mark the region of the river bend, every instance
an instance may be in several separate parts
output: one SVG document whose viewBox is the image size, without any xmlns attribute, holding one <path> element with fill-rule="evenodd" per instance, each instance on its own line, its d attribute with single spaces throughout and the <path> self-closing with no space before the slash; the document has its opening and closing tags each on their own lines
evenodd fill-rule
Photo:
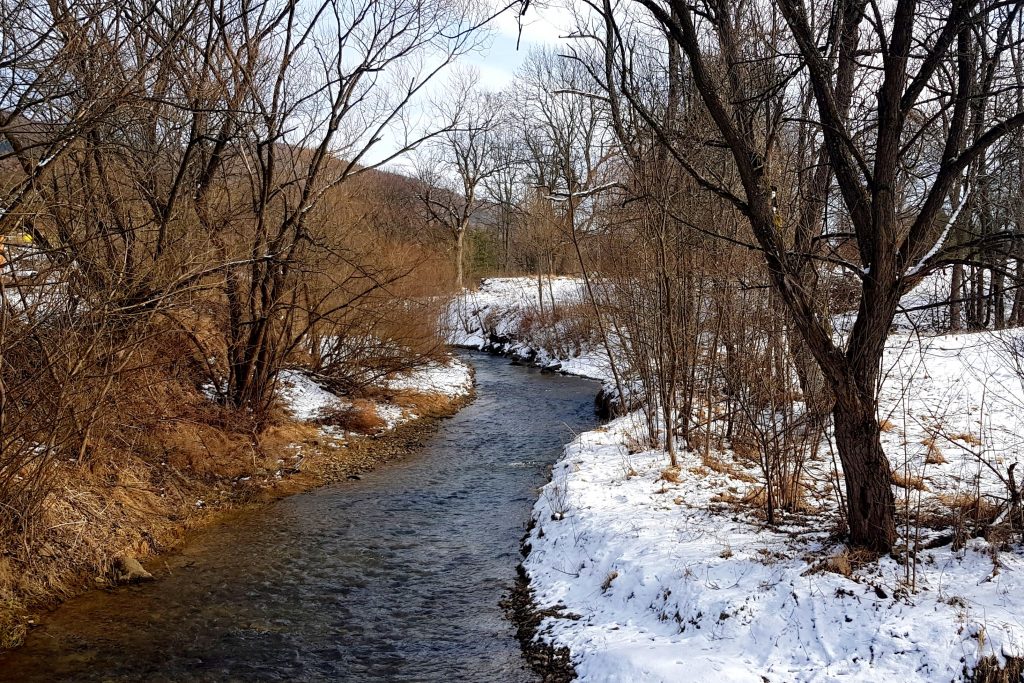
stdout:
<svg viewBox="0 0 1024 683">
<path fill-rule="evenodd" d="M 0 658 L 0 681 L 327 681 L 524 682 L 537 680 L 525 664 L 510 626 L 497 603 L 513 584 L 519 543 L 539 488 L 572 432 L 593 427 L 594 383 L 509 365 L 506 359 L 467 353 L 477 372 L 477 400 L 443 423 L 420 450 L 354 481 L 291 497 L 197 533 L 180 553 L 166 559 L 170 573 L 154 583 L 86 594 L 45 617 L 46 625 L 32 632 L 25 647 Z"/>
</svg>

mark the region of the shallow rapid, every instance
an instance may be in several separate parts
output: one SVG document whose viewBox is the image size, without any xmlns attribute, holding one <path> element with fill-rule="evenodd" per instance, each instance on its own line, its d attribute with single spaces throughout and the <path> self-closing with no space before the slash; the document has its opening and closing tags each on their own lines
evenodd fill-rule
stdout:
<svg viewBox="0 0 1024 683">
<path fill-rule="evenodd" d="M 520 683 L 536 679 L 524 662 L 512 628 L 498 604 L 514 583 L 518 548 L 539 488 L 573 432 L 593 427 L 594 383 L 509 365 L 508 360 L 477 354 L 465 356 L 477 369 L 477 400 L 440 426 L 419 451 L 356 480 L 283 500 L 197 533 L 180 553 L 166 559 L 165 575 L 155 583 L 87 594 L 44 617 L 45 625 L 31 633 L 25 647 L 0 658 L 0 680 L 19 681 L 473 681 Z"/>
</svg>

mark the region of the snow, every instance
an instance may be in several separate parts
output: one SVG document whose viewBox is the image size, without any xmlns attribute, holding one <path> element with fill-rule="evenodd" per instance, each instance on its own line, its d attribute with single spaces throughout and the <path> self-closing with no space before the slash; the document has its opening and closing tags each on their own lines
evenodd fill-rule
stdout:
<svg viewBox="0 0 1024 683">
<path fill-rule="evenodd" d="M 1024 343 L 1024 329 L 995 332 L 934 336 L 893 335 L 889 340 L 883 365 L 885 376 L 880 397 L 880 417 L 893 425 L 882 434 L 883 445 L 895 469 L 923 477 L 933 494 L 971 490 L 990 495 L 1005 495 L 1006 489 L 995 473 L 1003 474 L 1011 463 L 1024 460 L 1024 383 L 1008 358 L 1011 345 Z M 925 463 L 928 447 L 925 442 L 933 438 L 946 463 Z"/>
<path fill-rule="evenodd" d="M 963 197 L 947 220 L 942 232 L 939 237 L 925 255 L 924 255 L 907 271 L 907 275 L 913 275 L 919 272 L 943 247 L 952 228 L 957 222 L 962 211 L 968 203 L 968 201 L 971 197 L 971 191 L 969 186 L 965 186 L 963 193 Z"/>
<path fill-rule="evenodd" d="M 316 382 L 307 374 L 298 370 L 291 369 L 282 371 L 279 376 L 279 389 L 278 396 L 292 416 L 301 421 L 314 421 L 330 410 L 335 410 L 348 407 L 351 403 L 329 391 Z"/>
<path fill-rule="evenodd" d="M 707 462 L 696 452 L 681 452 L 679 471 L 663 475 L 669 463 L 666 452 L 641 449 L 644 420 L 637 412 L 580 435 L 569 444 L 537 501 L 525 565 L 539 610 L 557 610 L 542 621 L 537 637 L 556 646 L 568 647 L 581 682 L 663 681 L 962 681 L 983 657 L 1024 656 L 1024 555 L 1021 548 L 975 538 L 954 545 L 948 541 L 949 527 L 900 523 L 901 541 L 917 549 L 918 561 L 909 565 L 891 557 L 859 562 L 842 543 L 831 476 L 833 461 L 827 445 L 807 466 L 806 512 L 784 514 L 779 526 L 768 528 L 757 506 L 742 500 L 759 489 L 760 473 L 728 451 L 712 452 Z M 898 502 L 915 519 L 953 513 L 949 502 L 965 492 L 1006 498 L 1006 469 L 1024 456 L 1024 384 L 1006 354 L 1009 346 L 1024 344 L 1024 330 L 939 336 L 931 333 L 948 313 L 940 307 L 898 315 L 884 358 L 880 419 L 888 421 L 881 439 L 896 473 L 922 479 L 923 491 L 895 487 Z M 607 362 L 594 343 L 578 353 L 561 358 L 537 331 L 524 324 L 538 309 L 536 281 L 528 278 L 486 279 L 478 292 L 465 294 L 450 310 L 450 339 L 457 344 L 502 352 L 567 371 L 608 380 Z M 948 273 L 929 276 L 902 301 L 905 309 L 948 298 Z M 550 282 L 556 305 L 571 304 L 582 296 L 580 280 L 561 277 Z M 930 439 L 942 452 L 944 462 L 929 461 Z M 839 315 L 835 327 L 842 332 L 849 316 Z M 552 298 L 544 281 L 545 304 Z"/>
<path fill-rule="evenodd" d="M 291 369 L 280 372 L 278 397 L 292 416 L 301 421 L 315 421 L 336 411 L 351 406 L 351 401 L 332 392 L 317 382 L 307 373 L 301 370 Z M 465 397 L 472 392 L 473 384 L 472 368 L 467 364 L 453 357 L 446 363 L 434 362 L 383 382 L 386 389 L 394 391 L 413 391 L 423 393 L 444 395 L 453 398 Z M 373 407 L 385 425 L 385 432 L 419 417 L 399 406 L 383 400 L 377 400 Z"/>
<path fill-rule="evenodd" d="M 466 363 L 455 361 L 448 364 L 431 363 L 408 374 L 396 377 L 388 381 L 387 386 L 393 390 L 405 390 L 426 393 L 433 393 L 456 397 L 466 396 L 472 391 L 473 383 L 472 369 Z"/>
<path fill-rule="evenodd" d="M 632 415 L 578 437 L 566 449 L 533 512 L 537 522 L 528 540 L 532 550 L 524 562 L 540 609 L 563 606 L 565 615 L 546 618 L 540 628 L 543 639 L 570 649 L 581 681 L 801 681 L 956 680 L 983 655 L 1021 655 L 1024 642 L 1024 563 L 1018 553 L 1000 553 L 978 538 L 957 552 L 947 546 L 923 552 L 913 592 L 905 580 L 905 567 L 888 557 L 847 577 L 823 567 L 823 558 L 842 552 L 816 518 L 794 519 L 773 531 L 722 498 L 750 487 L 743 478 L 706 470 L 697 454 L 683 454 L 678 484 L 660 477 L 668 462 L 663 451 L 630 452 L 626 445 L 638 428 L 639 415 Z"/>
<path fill-rule="evenodd" d="M 540 366 L 583 377 L 611 382 L 612 376 L 607 355 L 596 339 L 586 339 L 568 354 L 557 348 L 565 330 L 556 325 L 539 329 L 531 326 L 531 333 L 524 333 L 524 325 L 529 318 L 544 310 L 550 311 L 553 304 L 556 309 L 584 305 L 585 293 L 582 279 L 573 277 L 543 278 L 540 292 L 535 278 L 517 277 L 513 278 L 490 278 L 483 280 L 478 291 L 466 291 L 448 308 L 447 333 L 449 343 L 456 346 L 500 353 Z"/>
</svg>

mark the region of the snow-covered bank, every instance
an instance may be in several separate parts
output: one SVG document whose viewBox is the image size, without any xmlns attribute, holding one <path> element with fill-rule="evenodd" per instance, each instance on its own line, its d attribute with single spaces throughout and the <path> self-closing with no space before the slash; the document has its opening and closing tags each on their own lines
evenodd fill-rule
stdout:
<svg viewBox="0 0 1024 683">
<path fill-rule="evenodd" d="M 444 363 L 434 362 L 385 382 L 383 388 L 389 391 L 441 396 L 454 400 L 465 398 L 471 394 L 473 389 L 473 376 L 471 366 L 452 356 Z M 281 373 L 278 396 L 290 414 L 300 421 L 317 422 L 339 412 L 353 409 L 354 404 L 350 399 L 337 395 L 319 384 L 307 374 L 298 370 L 286 370 Z M 388 431 L 419 417 L 410 407 L 401 405 L 392 400 L 382 398 L 370 402 L 370 407 L 382 423 L 381 431 Z M 332 427 L 326 426 L 322 428 L 330 433 Z"/>
<path fill-rule="evenodd" d="M 946 336 L 921 339 L 896 334 L 889 342 L 883 400 L 888 422 L 883 438 L 896 473 L 921 480 L 920 490 L 897 488 L 897 499 L 909 502 L 910 524 L 900 533 L 920 550 L 914 567 L 888 557 L 861 563 L 834 536 L 835 504 L 828 473 L 832 463 L 827 454 L 808 464 L 807 510 L 771 530 L 763 524 L 756 503 L 758 473 L 730 452 L 714 453 L 710 462 L 694 452 L 682 453 L 679 471 L 667 470 L 667 455 L 660 451 L 632 452 L 642 430 L 640 415 L 627 416 L 572 441 L 537 504 L 526 565 L 539 610 L 561 607 L 565 617 L 546 618 L 540 636 L 556 647 L 568 647 L 582 681 L 964 681 L 981 660 L 1024 656 L 1024 558 L 1019 547 L 975 537 L 954 545 L 947 533 L 963 496 L 972 492 L 1007 495 L 999 476 L 1022 455 L 1021 385 L 1002 352 L 1013 333 Z"/>
<path fill-rule="evenodd" d="M 580 330 L 573 315 L 563 316 L 562 311 L 585 306 L 582 280 L 572 277 L 545 278 L 539 288 L 535 278 L 517 277 L 513 278 L 490 278 L 483 280 L 478 291 L 467 291 L 449 306 L 446 328 L 449 343 L 456 346 L 498 353 L 545 368 L 579 376 L 609 382 L 612 376 L 606 354 L 590 330 Z"/>
<path fill-rule="evenodd" d="M 557 649 L 568 648 L 580 680 L 602 682 L 643 681 L 968 681 L 981 662 L 1001 666 L 1024 655 L 1024 552 L 1007 538 L 977 535 L 1008 497 L 1009 467 L 1024 457 L 1024 384 L 1008 349 L 1022 344 L 1023 331 L 946 335 L 927 333 L 940 313 L 922 308 L 936 298 L 928 283 L 903 301 L 910 313 L 897 320 L 884 357 L 880 417 L 883 444 L 892 464 L 899 515 L 900 546 L 894 556 L 878 560 L 847 549 L 842 543 L 836 461 L 827 441 L 804 466 L 801 512 L 783 514 L 777 527 L 766 526 L 763 513 L 763 476 L 754 457 L 733 452 L 727 438 L 713 440 L 722 450 L 680 453 L 680 469 L 669 471 L 667 453 L 646 449 L 644 417 L 633 413 L 571 442 L 536 505 L 525 567 L 541 621 L 537 638 Z M 487 279 L 478 293 L 467 293 L 453 309 L 451 338 L 456 344 L 495 351 L 573 372 L 572 358 L 584 358 L 582 374 L 609 380 L 601 346 L 593 341 L 577 354 L 558 354 L 561 319 L 543 330 L 536 282 L 529 279 Z M 580 282 L 561 278 L 545 291 L 545 307 L 580 305 Z M 842 333 L 845 316 L 838 315 L 835 326 Z M 600 359 L 601 367 L 593 370 L 588 358 Z M 908 545 L 917 561 L 905 561 Z"/>
</svg>

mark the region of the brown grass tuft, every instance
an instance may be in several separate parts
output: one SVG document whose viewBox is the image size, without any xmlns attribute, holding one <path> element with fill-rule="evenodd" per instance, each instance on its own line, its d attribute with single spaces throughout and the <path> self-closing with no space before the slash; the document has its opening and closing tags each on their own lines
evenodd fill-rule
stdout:
<svg viewBox="0 0 1024 683">
<path fill-rule="evenodd" d="M 842 548 L 842 550 L 826 559 L 822 567 L 824 569 L 847 577 L 851 577 L 855 571 L 877 560 L 878 556 L 870 551 L 859 549 Z"/>
<path fill-rule="evenodd" d="M 925 464 L 945 464 L 947 461 L 937 443 L 936 437 L 931 436 L 921 441 L 921 443 L 927 447 L 925 459 Z"/>
<path fill-rule="evenodd" d="M 895 429 L 895 425 L 888 419 L 884 419 L 879 422 L 879 427 L 882 432 L 889 433 Z"/>
<path fill-rule="evenodd" d="M 927 491 L 929 490 L 921 476 L 909 475 L 901 472 L 895 471 L 891 475 L 891 482 L 898 487 L 920 491 Z"/>
<path fill-rule="evenodd" d="M 756 486 L 750 488 L 742 495 L 727 491 L 716 495 L 711 498 L 711 502 L 716 502 L 723 503 L 735 506 L 745 506 L 764 507 L 767 503 L 767 496 L 765 486 Z"/>
<path fill-rule="evenodd" d="M 973 494 L 962 493 L 950 494 L 940 493 L 937 497 L 939 502 L 958 516 L 965 519 L 969 519 L 982 526 L 986 526 L 994 522 L 1001 510 L 998 504 L 986 498 Z"/>
<path fill-rule="evenodd" d="M 709 469 L 747 483 L 756 483 L 757 479 L 732 464 L 709 455 L 702 458 L 703 465 Z"/>
<path fill-rule="evenodd" d="M 364 399 L 354 399 L 351 404 L 333 411 L 323 416 L 318 420 L 319 424 L 334 426 L 349 432 L 353 432 L 361 434 L 374 434 L 386 428 L 386 422 L 379 416 L 374 402 Z"/>
<path fill-rule="evenodd" d="M 826 562 L 826 567 L 833 572 L 849 578 L 854 573 L 847 549 L 843 551 L 829 558 Z"/>
<path fill-rule="evenodd" d="M 402 390 L 391 393 L 390 399 L 392 403 L 417 416 L 436 417 L 450 414 L 453 400 L 448 395 L 425 393 L 409 390 Z"/>
<path fill-rule="evenodd" d="M 679 468 L 675 467 L 670 467 L 661 471 L 659 480 L 663 480 L 669 483 L 674 483 L 678 484 L 681 481 Z"/>
<path fill-rule="evenodd" d="M 963 433 L 953 434 L 948 437 L 952 440 L 958 440 L 973 446 L 981 446 L 983 442 L 977 435 L 965 432 Z"/>
<path fill-rule="evenodd" d="M 1006 666 L 1000 667 L 999 658 L 994 655 L 990 655 L 981 659 L 971 673 L 964 671 L 965 680 L 969 683 L 1018 683 L 1024 679 L 1024 658 L 1016 657 L 1006 657 Z"/>
<path fill-rule="evenodd" d="M 751 442 L 737 438 L 732 441 L 731 446 L 734 453 L 739 461 L 745 462 L 753 464 L 759 462 L 759 452 L 757 447 Z"/>
</svg>

